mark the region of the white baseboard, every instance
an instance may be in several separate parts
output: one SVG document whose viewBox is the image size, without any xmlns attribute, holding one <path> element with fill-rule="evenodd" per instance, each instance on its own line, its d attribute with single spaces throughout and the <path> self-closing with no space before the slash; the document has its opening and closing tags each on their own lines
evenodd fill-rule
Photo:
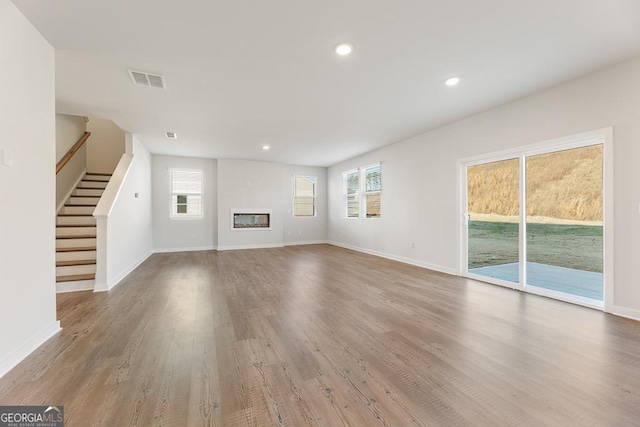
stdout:
<svg viewBox="0 0 640 427">
<path fill-rule="evenodd" d="M 56 321 L 45 329 L 31 338 L 10 354 L 0 361 L 0 377 L 3 376 L 50 338 L 61 330 L 59 321 Z"/>
<path fill-rule="evenodd" d="M 452 275 L 457 275 L 458 273 L 456 269 L 423 262 L 418 260 L 398 256 L 382 252 L 367 249 L 332 241 L 327 242 L 332 245 L 380 257 L 427 269 Z"/>
<path fill-rule="evenodd" d="M 217 250 L 221 251 L 230 250 L 253 249 L 272 248 L 280 248 L 286 246 L 308 245 L 319 244 L 328 244 L 329 242 L 325 240 L 319 240 L 315 241 L 299 241 L 285 242 L 282 244 L 250 245 L 228 246 L 224 246 L 220 247 L 216 246 L 188 247 L 164 248 L 158 248 L 154 249 L 154 253 L 174 253 L 179 252 L 202 251 L 206 251 Z"/>
<path fill-rule="evenodd" d="M 283 248 L 285 244 L 279 243 L 281 244 L 262 244 L 248 245 L 226 246 L 218 246 L 217 251 L 235 250 L 254 249 L 277 248 Z"/>
<path fill-rule="evenodd" d="M 154 249 L 154 253 L 168 253 L 183 252 L 200 251 L 204 251 L 217 250 L 217 246 L 204 246 L 200 247 L 190 247 L 168 248 L 158 248 Z"/>
<path fill-rule="evenodd" d="M 95 293 L 100 292 L 105 292 L 109 290 L 109 289 L 106 283 L 96 283 L 93 290 Z"/>
<path fill-rule="evenodd" d="M 619 306 L 614 306 L 612 307 L 611 314 L 612 314 L 623 317 L 638 321 L 640 321 L 640 311 Z"/>
<path fill-rule="evenodd" d="M 318 240 L 316 241 L 294 241 L 286 242 L 285 241 L 284 246 L 292 246 L 305 245 L 324 244 L 328 244 L 329 242 L 325 240 Z"/>
<path fill-rule="evenodd" d="M 56 284 L 56 293 L 64 293 L 90 290 L 94 290 L 95 286 L 95 280 L 85 280 L 81 281 L 65 282 L 60 282 Z"/>
<path fill-rule="evenodd" d="M 112 279 L 107 279 L 107 283 L 101 284 L 96 283 L 94 288 L 94 292 L 103 292 L 112 290 L 116 286 L 128 275 L 132 272 L 141 264 L 149 258 L 155 251 L 151 250 L 143 256 L 137 261 L 133 263 Z"/>
</svg>

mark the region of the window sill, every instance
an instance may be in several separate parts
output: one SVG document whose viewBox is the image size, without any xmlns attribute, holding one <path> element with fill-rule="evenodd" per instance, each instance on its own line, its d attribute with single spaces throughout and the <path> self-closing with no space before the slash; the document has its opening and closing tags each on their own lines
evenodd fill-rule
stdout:
<svg viewBox="0 0 640 427">
<path fill-rule="evenodd" d="M 343 219 L 350 220 L 360 220 L 377 221 L 381 221 L 382 219 L 382 217 L 369 217 L 371 218 L 363 217 L 364 218 L 358 217 L 343 217 Z"/>
</svg>

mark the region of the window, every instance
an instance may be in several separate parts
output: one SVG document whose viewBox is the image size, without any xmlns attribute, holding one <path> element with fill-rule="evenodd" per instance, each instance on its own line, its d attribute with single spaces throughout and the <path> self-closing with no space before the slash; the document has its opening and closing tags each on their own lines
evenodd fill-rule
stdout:
<svg viewBox="0 0 640 427">
<path fill-rule="evenodd" d="M 381 170 L 381 165 L 377 164 L 344 173 L 346 216 L 349 218 L 381 218 L 381 193 L 382 189 Z"/>
<path fill-rule="evenodd" d="M 315 206 L 316 188 L 317 178 L 309 176 L 294 176 L 293 179 L 294 190 L 293 207 L 293 215 L 296 217 L 313 217 L 316 215 Z"/>
<path fill-rule="evenodd" d="M 346 174 L 345 183 L 346 202 L 347 212 L 347 217 L 359 218 L 359 172 L 357 170 Z"/>
<path fill-rule="evenodd" d="M 365 213 L 367 218 L 373 218 L 380 217 L 381 180 L 381 168 L 379 164 L 368 168 L 364 170 L 365 178 Z"/>
<path fill-rule="evenodd" d="M 201 218 L 203 215 L 202 202 L 202 192 L 203 172 L 196 170 L 175 170 L 170 170 L 171 186 L 171 213 L 170 217 L 174 219 L 183 218 Z"/>
</svg>

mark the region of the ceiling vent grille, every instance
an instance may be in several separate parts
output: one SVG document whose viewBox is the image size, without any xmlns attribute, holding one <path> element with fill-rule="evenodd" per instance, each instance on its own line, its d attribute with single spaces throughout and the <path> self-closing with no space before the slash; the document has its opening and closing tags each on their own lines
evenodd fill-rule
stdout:
<svg viewBox="0 0 640 427">
<path fill-rule="evenodd" d="M 148 86 L 158 88 L 166 89 L 166 85 L 164 77 L 165 76 L 161 76 L 133 70 L 128 70 L 130 76 L 134 84 L 144 86 Z"/>
<path fill-rule="evenodd" d="M 177 139 L 177 134 L 174 132 L 165 132 L 167 138 L 172 139 Z"/>
</svg>

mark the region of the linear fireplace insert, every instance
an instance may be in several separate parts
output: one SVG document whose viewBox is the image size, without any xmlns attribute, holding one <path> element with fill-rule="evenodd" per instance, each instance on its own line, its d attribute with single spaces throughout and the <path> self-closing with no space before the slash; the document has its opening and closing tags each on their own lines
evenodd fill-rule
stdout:
<svg viewBox="0 0 640 427">
<path fill-rule="evenodd" d="M 232 228 L 235 230 L 258 229 L 271 229 L 271 212 L 260 211 L 254 211 L 232 212 Z"/>
</svg>

